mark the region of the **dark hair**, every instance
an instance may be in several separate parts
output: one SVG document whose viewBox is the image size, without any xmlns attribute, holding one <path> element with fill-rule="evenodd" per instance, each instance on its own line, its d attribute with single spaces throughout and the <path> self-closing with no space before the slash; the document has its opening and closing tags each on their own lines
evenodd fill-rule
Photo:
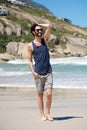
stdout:
<svg viewBox="0 0 87 130">
<path fill-rule="evenodd" d="M 32 35 L 34 35 L 33 32 L 33 30 L 34 32 L 37 25 L 38 27 L 38 24 L 33 24 L 31 27 L 31 31 Z"/>
</svg>

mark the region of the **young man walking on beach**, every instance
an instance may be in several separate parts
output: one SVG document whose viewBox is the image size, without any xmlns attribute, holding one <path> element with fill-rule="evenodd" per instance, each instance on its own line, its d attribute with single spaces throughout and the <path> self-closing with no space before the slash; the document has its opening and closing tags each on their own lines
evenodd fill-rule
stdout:
<svg viewBox="0 0 87 130">
<path fill-rule="evenodd" d="M 38 104 L 41 116 L 41 120 L 48 120 L 52 121 L 53 119 L 50 114 L 50 110 L 52 101 L 52 94 L 53 82 L 52 69 L 50 64 L 49 51 L 47 45 L 48 47 L 48 42 L 50 35 L 50 25 L 48 24 L 33 24 L 31 27 L 31 33 L 33 34 L 34 38 L 34 40 L 30 43 L 28 45 L 28 54 L 29 64 L 32 74 L 34 77 L 37 90 L 38 94 Z M 44 112 L 44 103 L 43 98 L 44 90 L 46 90 L 46 115 Z M 44 27 L 45 31 L 43 38 L 42 37 L 43 33 L 43 29 Z M 35 65 L 33 65 L 33 61 L 32 60 L 34 57 Z"/>
</svg>

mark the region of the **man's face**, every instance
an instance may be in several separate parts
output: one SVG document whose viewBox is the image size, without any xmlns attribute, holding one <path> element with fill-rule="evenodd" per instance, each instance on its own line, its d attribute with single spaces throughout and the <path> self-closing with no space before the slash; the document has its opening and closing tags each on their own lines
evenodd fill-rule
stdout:
<svg viewBox="0 0 87 130">
<path fill-rule="evenodd" d="M 43 30 L 40 26 L 36 26 L 34 33 L 35 36 L 40 37 L 42 36 L 42 32 Z"/>
</svg>

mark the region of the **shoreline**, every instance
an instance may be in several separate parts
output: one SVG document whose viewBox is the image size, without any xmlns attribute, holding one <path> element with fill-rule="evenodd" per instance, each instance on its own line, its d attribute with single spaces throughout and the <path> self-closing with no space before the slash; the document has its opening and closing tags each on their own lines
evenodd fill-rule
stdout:
<svg viewBox="0 0 87 130">
<path fill-rule="evenodd" d="M 83 97 L 87 98 L 87 89 L 77 88 L 53 88 L 53 96 L 60 95 L 58 96 L 62 95 L 60 96 L 65 96 L 68 97 L 66 96 L 71 97 Z M 21 92 L 26 94 L 27 93 L 37 93 L 37 91 L 35 87 L 16 87 L 18 86 L 14 87 L 10 87 L 4 86 L 5 87 L 0 87 L 0 93 L 1 91 L 8 92 L 18 92 L 16 93 Z M 45 94 L 45 91 L 44 92 Z"/>
</svg>

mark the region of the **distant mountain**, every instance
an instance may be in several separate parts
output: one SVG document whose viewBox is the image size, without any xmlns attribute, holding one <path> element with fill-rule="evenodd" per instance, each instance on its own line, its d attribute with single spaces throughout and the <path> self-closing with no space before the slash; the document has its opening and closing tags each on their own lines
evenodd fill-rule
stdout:
<svg viewBox="0 0 87 130">
<path fill-rule="evenodd" d="M 31 0 L 18 0 L 25 3 L 33 8 L 36 8 L 49 12 L 51 11 L 43 5 L 35 2 Z"/>
</svg>

